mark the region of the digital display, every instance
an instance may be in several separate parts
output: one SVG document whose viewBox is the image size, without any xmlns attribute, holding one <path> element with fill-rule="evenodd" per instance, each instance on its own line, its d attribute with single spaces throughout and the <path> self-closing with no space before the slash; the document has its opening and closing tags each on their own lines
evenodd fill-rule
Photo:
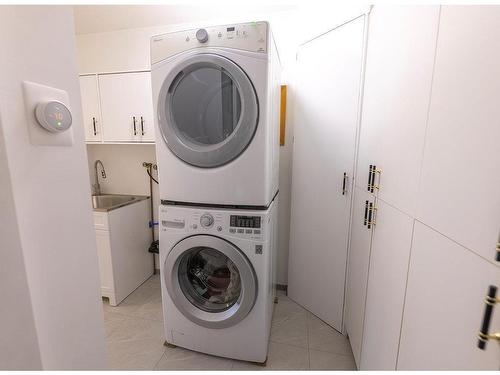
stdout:
<svg viewBox="0 0 500 375">
<path fill-rule="evenodd" d="M 256 228 L 261 228 L 261 218 L 258 216 L 247 216 L 231 215 L 230 218 L 230 226 L 233 227 Z"/>
<path fill-rule="evenodd" d="M 235 27 L 228 27 L 227 30 L 227 32 L 230 32 L 235 31 Z"/>
</svg>

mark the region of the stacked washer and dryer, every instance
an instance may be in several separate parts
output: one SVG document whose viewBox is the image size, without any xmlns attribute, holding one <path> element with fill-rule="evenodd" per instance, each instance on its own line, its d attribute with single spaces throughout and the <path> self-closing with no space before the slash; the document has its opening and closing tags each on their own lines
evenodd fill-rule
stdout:
<svg viewBox="0 0 500 375">
<path fill-rule="evenodd" d="M 275 294 L 275 270 L 276 266 L 279 144 L 279 60 L 268 22 L 253 22 L 177 32 L 153 37 L 151 43 L 152 82 L 157 134 L 156 146 L 161 204 L 159 211 L 161 283 L 166 341 L 170 344 L 214 355 L 260 363 L 266 360 Z"/>
</svg>

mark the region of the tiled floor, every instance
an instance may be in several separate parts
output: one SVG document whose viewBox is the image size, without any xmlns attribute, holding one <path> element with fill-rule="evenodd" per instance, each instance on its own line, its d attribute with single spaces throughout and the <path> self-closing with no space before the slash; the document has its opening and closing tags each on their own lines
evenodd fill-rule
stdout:
<svg viewBox="0 0 500 375">
<path fill-rule="evenodd" d="M 355 365 L 351 350 L 347 339 L 284 295 L 279 295 L 279 302 L 276 306 L 274 314 L 267 363 L 265 367 L 250 363 L 206 355 L 179 348 L 170 348 L 164 346 L 160 284 L 159 276 L 155 275 L 134 292 L 117 307 L 110 307 L 106 300 L 103 301 L 107 338 L 108 360 L 110 369 L 205 370 L 355 370 Z"/>
</svg>

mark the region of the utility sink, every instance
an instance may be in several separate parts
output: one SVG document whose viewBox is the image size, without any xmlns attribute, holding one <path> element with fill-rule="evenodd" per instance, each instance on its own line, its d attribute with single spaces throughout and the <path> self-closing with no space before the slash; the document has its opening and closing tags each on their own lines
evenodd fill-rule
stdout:
<svg viewBox="0 0 500 375">
<path fill-rule="evenodd" d="M 126 195 L 114 194 L 105 194 L 101 195 L 92 195 L 92 203 L 94 211 L 98 211 L 105 212 L 134 203 L 140 201 L 144 200 L 149 198 L 146 196 Z"/>
</svg>

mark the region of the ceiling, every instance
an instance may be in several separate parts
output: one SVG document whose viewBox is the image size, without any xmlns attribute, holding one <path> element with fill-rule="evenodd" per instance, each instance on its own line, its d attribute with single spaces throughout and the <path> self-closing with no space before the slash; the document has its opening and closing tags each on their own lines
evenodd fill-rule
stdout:
<svg viewBox="0 0 500 375">
<path fill-rule="evenodd" d="M 126 29 L 179 24 L 220 19 L 222 13 L 227 19 L 245 17 L 249 20 L 257 20 L 260 15 L 266 15 L 292 11 L 296 10 L 296 6 L 288 4 L 267 4 L 239 5 L 235 6 L 228 3 L 223 3 L 217 6 L 200 4 L 185 5 L 181 4 L 155 5 L 78 5 L 74 7 L 75 30 L 76 34 L 84 34 L 105 32 Z"/>
</svg>

